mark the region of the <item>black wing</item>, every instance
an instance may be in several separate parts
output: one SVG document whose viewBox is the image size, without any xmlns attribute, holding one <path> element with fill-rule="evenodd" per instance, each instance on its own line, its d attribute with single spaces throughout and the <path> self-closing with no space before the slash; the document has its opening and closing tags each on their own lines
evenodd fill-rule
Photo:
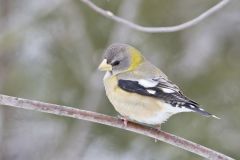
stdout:
<svg viewBox="0 0 240 160">
<path fill-rule="evenodd" d="M 162 85 L 160 84 L 156 84 L 156 86 L 152 87 L 146 87 L 142 85 L 137 81 L 127 80 L 123 80 L 121 79 L 117 81 L 120 88 L 126 91 L 139 94 L 141 95 L 148 96 L 160 99 L 166 103 L 171 104 L 171 106 L 176 107 L 182 108 L 183 107 L 187 108 L 191 110 L 199 113 L 206 116 L 210 116 L 213 115 L 205 111 L 201 108 L 200 109 L 199 104 L 191 100 L 185 96 L 178 90 L 179 91 L 167 92 L 167 93 L 162 90 L 160 86 Z"/>
</svg>

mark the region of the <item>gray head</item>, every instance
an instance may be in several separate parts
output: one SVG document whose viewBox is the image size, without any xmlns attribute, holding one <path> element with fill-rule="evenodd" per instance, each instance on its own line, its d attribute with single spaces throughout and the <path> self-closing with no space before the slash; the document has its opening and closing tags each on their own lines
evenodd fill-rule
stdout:
<svg viewBox="0 0 240 160">
<path fill-rule="evenodd" d="M 132 70 L 133 69 L 139 65 L 143 60 L 143 57 L 138 50 L 137 50 L 131 46 L 126 44 L 122 44 L 116 43 L 118 44 L 113 44 L 107 48 L 104 54 L 102 63 L 100 64 L 99 69 L 103 71 L 110 71 L 114 74 L 116 74 Z"/>
</svg>

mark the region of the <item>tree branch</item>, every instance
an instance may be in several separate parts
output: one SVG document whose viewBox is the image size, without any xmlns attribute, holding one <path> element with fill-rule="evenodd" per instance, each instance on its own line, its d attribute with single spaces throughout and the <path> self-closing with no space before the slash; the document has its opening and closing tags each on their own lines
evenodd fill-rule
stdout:
<svg viewBox="0 0 240 160">
<path fill-rule="evenodd" d="M 174 32 L 186 29 L 195 25 L 206 18 L 214 13 L 219 10 L 229 2 L 231 0 L 222 0 L 217 4 L 203 13 L 197 17 L 187 22 L 183 23 L 179 25 L 174 26 L 162 27 L 148 27 L 142 26 L 127 20 L 117 16 L 112 13 L 111 11 L 105 10 L 99 7 L 89 0 L 82 0 L 82 2 L 86 4 L 88 6 L 93 10 L 98 13 L 110 19 L 119 23 L 124 24 L 136 30 L 144 32 L 155 33 Z"/>
<path fill-rule="evenodd" d="M 233 160 L 232 158 L 227 156 L 223 154 L 210 149 L 182 138 L 166 132 L 153 128 L 132 122 L 128 122 L 126 127 L 121 119 L 109 116 L 102 114 L 78 109 L 70 107 L 53 104 L 46 103 L 38 101 L 31 100 L 14 97 L 9 96 L 5 95 L 0 95 L 0 104 L 3 105 L 15 107 L 25 109 L 48 113 L 57 115 L 61 116 L 70 117 L 83 120 L 106 125 L 130 131 L 137 133 L 159 140 L 173 145 L 199 155 L 206 158 L 214 160 Z"/>
</svg>

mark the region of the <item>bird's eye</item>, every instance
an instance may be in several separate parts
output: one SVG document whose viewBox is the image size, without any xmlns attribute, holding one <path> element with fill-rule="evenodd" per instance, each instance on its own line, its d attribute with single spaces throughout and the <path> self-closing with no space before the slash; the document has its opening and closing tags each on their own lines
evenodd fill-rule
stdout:
<svg viewBox="0 0 240 160">
<path fill-rule="evenodd" d="M 120 61 L 114 61 L 114 62 L 110 64 L 113 66 L 115 66 L 120 64 Z"/>
</svg>

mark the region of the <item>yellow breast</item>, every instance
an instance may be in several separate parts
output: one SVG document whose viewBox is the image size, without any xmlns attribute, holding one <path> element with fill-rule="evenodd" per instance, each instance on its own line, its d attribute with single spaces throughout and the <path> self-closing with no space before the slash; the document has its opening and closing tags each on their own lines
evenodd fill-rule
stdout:
<svg viewBox="0 0 240 160">
<path fill-rule="evenodd" d="M 114 107 L 121 115 L 128 117 L 128 118 L 142 123 L 153 124 L 159 124 L 160 122 L 159 116 L 163 111 L 164 113 L 164 104 L 160 101 L 154 98 L 150 97 L 143 96 L 135 93 L 130 93 L 126 91 L 125 91 L 118 87 L 118 80 L 116 76 L 109 76 L 104 78 L 104 84 L 107 96 Z"/>
</svg>

